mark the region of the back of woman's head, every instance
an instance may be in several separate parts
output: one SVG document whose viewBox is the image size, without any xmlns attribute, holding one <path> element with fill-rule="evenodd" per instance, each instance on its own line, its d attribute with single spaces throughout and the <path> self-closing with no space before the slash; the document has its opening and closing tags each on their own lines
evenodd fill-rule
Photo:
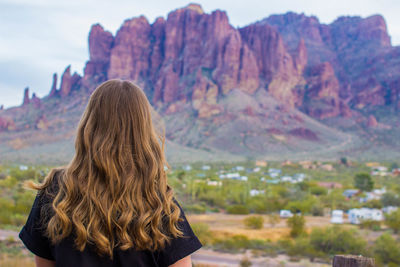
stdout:
<svg viewBox="0 0 400 267">
<path fill-rule="evenodd" d="M 77 248 L 82 251 L 88 243 L 94 245 L 100 254 L 112 255 L 113 249 L 117 247 L 124 250 L 130 248 L 155 250 L 162 248 L 171 237 L 181 236 L 182 233 L 177 226 L 180 214 L 180 209 L 173 200 L 173 190 L 168 186 L 164 167 L 166 163 L 164 157 L 164 138 L 156 132 L 152 122 L 150 105 L 143 91 L 131 82 L 119 80 L 109 80 L 98 86 L 92 94 L 78 126 L 75 144 L 75 155 L 60 176 L 59 187 L 52 204 L 52 213 L 47 224 L 47 235 L 55 244 L 73 232 Z M 38 188 L 48 191 L 54 175 L 54 170 Z"/>
</svg>

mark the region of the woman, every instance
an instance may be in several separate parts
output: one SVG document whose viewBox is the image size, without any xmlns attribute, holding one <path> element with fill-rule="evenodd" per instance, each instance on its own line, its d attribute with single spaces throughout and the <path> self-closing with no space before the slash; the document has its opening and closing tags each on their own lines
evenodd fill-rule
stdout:
<svg viewBox="0 0 400 267">
<path fill-rule="evenodd" d="M 28 219 L 19 236 L 29 250 L 34 253 L 37 267 L 64 266 L 68 267 L 149 266 L 167 266 L 182 267 L 191 266 L 190 254 L 199 249 L 202 245 L 194 234 L 180 206 L 173 196 L 173 191 L 167 184 L 167 178 L 164 168 L 166 164 L 164 156 L 164 137 L 156 134 L 151 117 L 151 107 L 143 91 L 131 82 L 120 80 L 109 80 L 100 85 L 92 94 L 78 126 L 75 144 L 75 155 L 66 167 L 52 169 L 41 185 L 30 185 L 39 191 L 37 195 Z"/>
</svg>

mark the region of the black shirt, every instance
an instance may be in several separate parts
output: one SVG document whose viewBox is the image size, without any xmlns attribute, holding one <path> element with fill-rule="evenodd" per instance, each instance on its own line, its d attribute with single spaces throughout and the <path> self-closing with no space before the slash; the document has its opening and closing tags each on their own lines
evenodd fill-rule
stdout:
<svg viewBox="0 0 400 267">
<path fill-rule="evenodd" d="M 55 245 L 51 244 L 49 239 L 44 234 L 44 229 L 41 217 L 41 210 L 43 206 L 49 202 L 49 198 L 44 194 L 38 193 L 36 197 L 26 223 L 18 235 L 28 249 L 37 256 L 54 261 L 57 267 L 108 267 L 157 266 L 161 267 L 168 266 L 198 250 L 202 245 L 193 232 L 180 205 L 176 202 L 181 211 L 181 216 L 184 220 L 178 224 L 181 230 L 182 229 L 184 236 L 180 238 L 173 238 L 171 242 L 166 244 L 163 250 L 154 251 L 144 250 L 139 251 L 132 248 L 124 251 L 117 248 L 113 250 L 113 259 L 108 258 L 108 256 L 100 257 L 90 245 L 86 245 L 85 250 L 82 252 L 74 248 L 74 241 L 71 235 Z"/>
</svg>

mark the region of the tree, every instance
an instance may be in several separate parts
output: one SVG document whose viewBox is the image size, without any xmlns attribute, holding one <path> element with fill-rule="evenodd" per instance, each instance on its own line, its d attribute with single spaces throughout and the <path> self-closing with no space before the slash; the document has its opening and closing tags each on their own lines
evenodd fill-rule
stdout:
<svg viewBox="0 0 400 267">
<path fill-rule="evenodd" d="M 290 236 L 294 238 L 299 236 L 304 233 L 305 233 L 305 220 L 303 216 L 295 214 L 295 215 L 288 219 L 287 221 L 287 225 L 291 228 L 290 232 Z"/>
<path fill-rule="evenodd" d="M 395 211 L 390 213 L 385 216 L 385 221 L 386 225 L 390 228 L 396 233 L 398 233 L 400 230 L 400 208 Z"/>
<path fill-rule="evenodd" d="M 354 186 L 362 191 L 366 191 L 369 192 L 373 189 L 374 185 L 374 183 L 371 177 L 368 173 L 359 173 L 355 175 L 354 180 Z"/>
</svg>

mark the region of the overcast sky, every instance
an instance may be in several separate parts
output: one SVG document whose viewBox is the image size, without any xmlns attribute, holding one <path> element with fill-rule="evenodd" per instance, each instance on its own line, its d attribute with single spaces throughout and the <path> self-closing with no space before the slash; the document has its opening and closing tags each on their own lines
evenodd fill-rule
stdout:
<svg viewBox="0 0 400 267">
<path fill-rule="evenodd" d="M 124 20 L 128 18 L 145 15 L 151 23 L 158 16 L 165 17 L 170 11 L 187 5 L 192 1 L 176 0 L 163 1 L 145 0 L 81 0 L 77 1 L 73 0 L 66 1 L 62 0 L 0 0 L 0 103 L 7 107 L 18 105 L 22 102 L 23 88 L 30 86 L 30 93 L 35 92 L 41 98 L 49 93 L 52 81 L 52 73 L 57 72 L 60 80 L 60 76 L 67 65 L 71 64 L 72 70 L 82 74 L 85 62 L 88 58 L 87 38 L 90 26 L 95 23 L 100 23 L 107 30 L 111 31 L 114 35 Z M 258 0 L 235 1 L 229 0 L 200 0 L 195 2 L 201 4 L 204 10 L 208 13 L 216 9 L 226 10 L 232 26 L 243 26 L 266 17 L 272 14 L 281 14 L 290 11 L 317 16 L 322 23 L 332 23 L 338 16 L 347 15 L 355 15 L 366 17 L 375 14 L 383 15 L 387 23 L 393 45 L 400 45 L 400 0 L 337 0 L 333 1 L 313 0 L 304 1 L 300 0 Z"/>
</svg>

